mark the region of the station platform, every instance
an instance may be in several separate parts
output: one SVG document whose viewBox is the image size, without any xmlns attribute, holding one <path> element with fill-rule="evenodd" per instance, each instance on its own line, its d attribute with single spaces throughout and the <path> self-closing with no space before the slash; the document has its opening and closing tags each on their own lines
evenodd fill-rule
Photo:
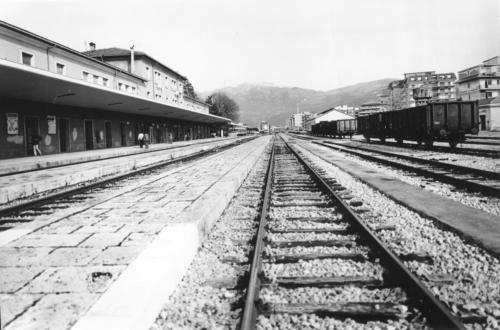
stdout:
<svg viewBox="0 0 500 330">
<path fill-rule="evenodd" d="M 0 246 L 0 295 L 1 319 L 5 330 L 24 329 L 149 329 L 169 296 L 183 276 L 207 232 L 222 213 L 269 143 L 271 136 L 263 136 L 237 146 L 170 170 L 134 180 L 107 198 L 55 218 L 27 223 L 23 229 L 30 230 L 21 237 Z"/>
<path fill-rule="evenodd" d="M 242 137 L 238 138 L 220 138 L 204 139 L 180 142 L 176 142 L 172 144 L 151 144 L 147 150 L 138 146 L 96 150 L 81 152 L 57 154 L 37 157 L 26 157 L 14 159 L 0 160 L 0 185 L 0 206 L 18 199 L 29 197 L 63 187 L 67 187 L 98 179 L 105 176 L 124 174 L 138 168 L 192 154 L 202 151 L 220 147 L 249 137 Z"/>
<path fill-rule="evenodd" d="M 202 139 L 186 141 L 181 141 L 170 143 L 164 143 L 150 144 L 148 149 L 137 146 L 133 146 L 101 149 L 54 154 L 48 155 L 23 157 L 0 160 L 0 176 L 16 174 L 22 172 L 63 166 L 106 159 L 126 156 L 131 155 L 148 153 L 160 150 L 166 150 L 196 144 L 225 140 L 228 138 L 211 138 L 207 139 Z"/>
<path fill-rule="evenodd" d="M 307 148 L 301 148 L 306 154 L 310 153 L 338 167 L 343 171 L 353 176 L 397 202 L 411 209 L 422 216 L 432 219 L 456 232 L 461 236 L 500 257 L 500 217 L 460 203 L 425 190 L 419 187 L 401 181 L 379 170 L 365 167 L 354 161 L 337 156 L 328 149 L 310 143 Z"/>
</svg>

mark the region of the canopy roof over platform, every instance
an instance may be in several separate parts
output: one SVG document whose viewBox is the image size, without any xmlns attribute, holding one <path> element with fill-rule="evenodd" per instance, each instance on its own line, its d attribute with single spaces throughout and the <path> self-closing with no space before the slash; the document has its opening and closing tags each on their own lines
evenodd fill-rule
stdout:
<svg viewBox="0 0 500 330">
<path fill-rule="evenodd" d="M 182 120 L 208 124 L 221 124 L 230 123 L 230 119 L 174 106 L 143 97 L 105 87 L 29 66 L 0 59 L 0 76 L 5 78 L 0 80 L 0 96 L 16 99 L 87 108 L 167 118 L 174 120 Z"/>
</svg>

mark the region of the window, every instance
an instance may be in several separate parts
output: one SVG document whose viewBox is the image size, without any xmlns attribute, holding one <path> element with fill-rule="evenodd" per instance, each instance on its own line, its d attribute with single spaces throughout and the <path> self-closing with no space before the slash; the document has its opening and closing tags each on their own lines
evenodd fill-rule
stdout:
<svg viewBox="0 0 500 330">
<path fill-rule="evenodd" d="M 413 81 L 416 79 L 413 77 L 411 77 L 410 80 Z"/>
<path fill-rule="evenodd" d="M 90 81 L 91 77 L 91 75 L 87 72 L 83 71 L 85 72 L 82 72 L 83 78 L 85 81 Z"/>
<path fill-rule="evenodd" d="M 492 96 L 492 92 L 487 92 L 486 94 L 486 98 L 491 98 Z"/>
<path fill-rule="evenodd" d="M 97 75 L 93 75 L 93 83 L 97 84 L 99 80 L 99 77 Z"/>
<path fill-rule="evenodd" d="M 470 83 L 468 83 L 467 86 L 468 89 L 470 89 Z"/>
<path fill-rule="evenodd" d="M 24 52 L 21 52 L 21 59 L 23 64 L 31 66 L 34 66 L 34 56 L 35 55 Z"/>
<path fill-rule="evenodd" d="M 131 87 L 132 92 L 135 93 L 136 91 L 136 87 Z"/>
<path fill-rule="evenodd" d="M 151 75 L 150 68 L 148 67 L 146 67 L 146 77 L 149 81 L 151 79 Z"/>
<path fill-rule="evenodd" d="M 500 85 L 500 80 L 497 79 L 496 82 L 497 85 Z"/>
<path fill-rule="evenodd" d="M 147 93 L 147 97 L 151 97 L 151 92 L 148 91 Z"/>
<path fill-rule="evenodd" d="M 417 80 L 420 81 L 422 80 L 422 77 L 418 77 Z"/>
<path fill-rule="evenodd" d="M 108 78 L 103 78 L 102 81 L 103 82 L 103 86 L 109 87 L 107 86 L 109 86 L 109 82 Z"/>
<path fill-rule="evenodd" d="M 59 74 L 65 75 L 65 65 L 64 65 L 60 63 L 56 63 L 56 72 Z"/>
<path fill-rule="evenodd" d="M 155 82 L 160 82 L 161 80 L 161 73 L 157 71 L 156 70 L 154 74 Z"/>
</svg>

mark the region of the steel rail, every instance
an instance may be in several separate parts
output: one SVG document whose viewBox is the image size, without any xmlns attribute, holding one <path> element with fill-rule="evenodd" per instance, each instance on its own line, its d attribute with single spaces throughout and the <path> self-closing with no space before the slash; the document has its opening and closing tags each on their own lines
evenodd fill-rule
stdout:
<svg viewBox="0 0 500 330">
<path fill-rule="evenodd" d="M 373 141 L 369 142 L 362 140 L 355 141 L 367 144 L 376 144 L 392 146 L 404 148 L 422 150 L 443 152 L 444 153 L 449 153 L 465 155 L 478 156 L 492 158 L 496 158 L 500 157 L 500 151 L 486 149 L 466 148 L 453 148 L 441 146 L 434 146 L 428 149 L 421 149 L 418 145 L 414 144 L 407 143 L 399 144 L 396 142 L 392 142 L 388 141 L 384 142 L 378 141 Z M 440 140 L 436 142 L 441 142 Z"/>
<path fill-rule="evenodd" d="M 39 197 L 35 197 L 24 202 L 14 204 L 0 208 L 0 217 L 4 217 L 14 213 L 20 212 L 32 208 L 77 194 L 82 193 L 91 189 L 120 180 L 125 178 L 139 174 L 143 172 L 174 164 L 199 158 L 212 153 L 231 148 L 242 143 L 250 141 L 251 139 L 239 140 L 224 146 L 204 151 L 197 152 L 197 153 L 157 163 L 136 169 L 126 173 L 122 173 L 104 178 L 94 182 L 78 187 L 60 191 Z"/>
<path fill-rule="evenodd" d="M 372 140 L 371 142 L 364 140 L 351 140 L 353 141 L 366 144 L 370 144 L 385 145 L 393 147 L 393 146 L 403 148 L 420 150 L 433 151 L 463 155 L 478 156 L 490 158 L 496 158 L 500 157 L 500 151 L 484 149 L 472 148 L 458 148 L 452 149 L 449 147 L 438 146 L 434 146 L 429 149 L 421 149 L 418 145 L 406 143 L 402 145 L 397 144 L 397 142 L 390 142 L 388 141 L 384 142 Z M 318 140 L 323 139 L 326 137 L 306 135 L 290 134 L 288 135 L 294 135 L 292 136 L 306 140 L 311 140 L 315 139 Z M 436 142 L 442 142 L 441 140 Z"/>
<path fill-rule="evenodd" d="M 410 171 L 425 176 L 432 177 L 440 181 L 452 184 L 458 187 L 463 187 L 497 197 L 500 193 L 500 173 L 492 172 L 484 170 L 430 160 L 404 155 L 384 151 L 374 150 L 362 147 L 348 146 L 338 143 L 327 141 L 312 141 L 312 143 L 360 157 L 371 161 L 398 168 L 406 171 Z M 415 167 L 392 160 L 380 158 L 376 156 L 363 153 L 368 152 L 384 156 L 402 159 L 411 162 L 433 167 L 438 167 L 445 170 L 459 172 L 456 174 L 479 176 L 491 180 L 495 180 L 499 181 L 499 187 L 492 186 L 465 179 L 460 179 L 445 173 L 434 172 L 430 169 Z M 364 151 L 359 153 L 356 149 Z M 481 178 L 472 178 L 476 180 Z"/>
<path fill-rule="evenodd" d="M 430 324 L 437 329 L 457 329 L 466 330 L 465 326 L 456 318 L 450 312 L 424 285 L 420 280 L 407 269 L 399 258 L 381 241 L 351 209 L 314 168 L 307 163 L 290 144 L 285 141 L 285 144 L 304 166 L 318 184 L 340 207 L 340 212 L 346 216 L 359 231 L 362 236 L 366 239 L 368 244 L 375 247 L 380 253 L 381 263 L 396 274 L 398 278 L 398 282 L 404 290 L 412 296 L 415 297 L 420 309 L 429 317 Z"/>
<path fill-rule="evenodd" d="M 271 198 L 271 190 L 274 168 L 275 142 L 276 137 L 274 137 L 271 153 L 266 174 L 266 181 L 264 194 L 255 246 L 253 253 L 251 268 L 247 290 L 244 308 L 240 326 L 240 330 L 249 330 L 254 329 L 257 315 L 257 305 L 256 307 L 261 282 L 259 276 L 262 264 L 262 252 L 264 245 L 264 240 L 266 232 L 266 228 Z"/>
</svg>

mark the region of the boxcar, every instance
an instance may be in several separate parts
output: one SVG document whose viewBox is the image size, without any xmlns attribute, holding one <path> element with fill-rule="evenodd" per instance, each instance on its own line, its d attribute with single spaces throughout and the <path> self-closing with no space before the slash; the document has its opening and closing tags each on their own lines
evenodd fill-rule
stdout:
<svg viewBox="0 0 500 330">
<path fill-rule="evenodd" d="M 399 144 L 406 140 L 416 141 L 420 144 L 424 142 L 427 147 L 431 147 L 434 141 L 447 141 L 453 149 L 458 143 L 465 140 L 465 134 L 477 134 L 479 126 L 478 107 L 477 101 L 456 101 L 454 102 L 446 102 L 432 103 L 422 106 L 393 111 L 383 112 L 361 117 L 358 118 L 358 132 L 364 135 L 367 140 L 373 137 L 381 139 L 383 141 L 387 138 L 394 138 Z"/>
<path fill-rule="evenodd" d="M 377 138 L 384 142 L 386 138 L 389 134 L 389 130 L 387 124 L 387 118 L 386 113 L 375 113 L 370 115 L 362 116 L 357 118 L 357 123 L 358 133 L 363 135 L 369 142 L 371 138 Z"/>
<path fill-rule="evenodd" d="M 357 123 L 355 119 L 348 119 L 344 120 L 340 120 L 336 121 L 336 129 L 337 135 L 341 138 L 348 136 L 351 138 L 356 133 L 357 129 Z"/>
<path fill-rule="evenodd" d="M 312 126 L 311 130 L 311 134 L 316 136 L 329 137 L 337 137 L 342 138 L 346 136 L 352 137 L 352 135 L 356 133 L 357 127 L 357 123 L 355 119 L 350 119 L 346 120 L 328 121 L 323 121 L 316 124 Z"/>
</svg>

